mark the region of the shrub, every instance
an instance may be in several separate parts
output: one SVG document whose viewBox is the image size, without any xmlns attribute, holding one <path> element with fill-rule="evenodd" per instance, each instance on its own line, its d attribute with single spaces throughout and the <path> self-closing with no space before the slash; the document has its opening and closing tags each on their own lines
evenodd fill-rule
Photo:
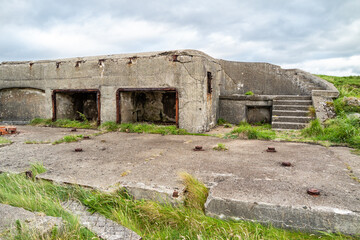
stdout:
<svg viewBox="0 0 360 240">
<path fill-rule="evenodd" d="M 302 134 L 302 135 L 310 137 L 322 135 L 323 133 L 324 132 L 320 122 L 319 119 L 314 119 L 316 120 L 311 121 L 309 126 L 301 130 Z"/>
</svg>

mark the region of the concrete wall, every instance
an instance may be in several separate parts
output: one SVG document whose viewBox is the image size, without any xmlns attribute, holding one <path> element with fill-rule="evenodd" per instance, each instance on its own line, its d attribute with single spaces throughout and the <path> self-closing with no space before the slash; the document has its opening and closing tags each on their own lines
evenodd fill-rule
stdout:
<svg viewBox="0 0 360 240">
<path fill-rule="evenodd" d="M 299 87 L 299 81 L 294 74 L 294 72 L 282 69 L 278 66 L 267 63 L 258 63 L 236 62 L 221 60 L 220 62 L 226 76 L 221 88 L 221 95 L 244 94 L 249 91 L 251 91 L 255 94 L 264 95 L 303 95 L 306 93 Z"/>
<path fill-rule="evenodd" d="M 46 116 L 45 111 L 45 92 L 39 89 L 25 88 L 9 88 L 5 89 L 0 89 L 0 121 L 14 121 L 20 123 L 25 121 L 29 121 L 35 118 L 41 118 Z"/>
<path fill-rule="evenodd" d="M 219 117 L 225 120 L 230 123 L 234 124 L 238 124 L 243 121 L 252 122 L 260 122 L 269 123 L 271 120 L 271 113 L 272 99 L 276 96 L 248 96 L 245 95 L 241 96 L 221 96 L 219 108 L 220 108 Z"/>
<path fill-rule="evenodd" d="M 93 89 L 100 91 L 100 113 L 101 121 L 117 121 L 116 100 L 116 93 L 119 88 L 176 88 L 179 99 L 179 127 L 186 129 L 191 132 L 203 132 L 216 125 L 217 118 L 221 117 L 235 123 L 248 119 L 246 107 L 258 104 L 268 106 L 270 102 L 262 103 L 255 99 L 239 100 L 228 101 L 223 98 L 220 103 L 220 95 L 225 97 L 240 96 L 250 90 L 257 95 L 311 95 L 315 90 L 317 95 L 339 94 L 332 84 L 298 69 L 284 70 L 278 66 L 266 63 L 256 63 L 234 62 L 215 59 L 199 51 L 193 50 L 176 51 L 113 55 L 55 60 L 51 61 L 4 62 L 0 64 L 0 89 L 15 88 L 31 88 L 41 90 L 43 95 L 41 110 L 32 110 L 37 117 L 52 118 L 52 94 L 54 89 Z M 9 104 L 15 109 L 21 106 L 14 105 L 19 97 L 15 95 L 13 100 L 4 100 L 0 111 L 3 117 L 13 119 L 8 110 L 4 110 Z M 59 102 L 60 112 L 59 117 L 66 117 L 72 115 L 67 108 L 72 106 L 69 101 Z M 19 113 L 20 118 L 28 119 L 33 116 L 21 111 Z M 122 115 L 122 120 L 133 121 L 133 117 Z M 30 98 L 27 104 L 31 105 L 40 101 Z M 130 103 L 125 101 L 124 104 L 131 108 Z"/>
<path fill-rule="evenodd" d="M 0 64 L 0 88 L 35 88 L 45 91 L 45 100 L 44 109 L 45 113 L 42 117 L 51 118 L 52 114 L 51 92 L 56 89 L 99 89 L 101 93 L 101 121 L 116 121 L 116 89 L 121 88 L 164 88 L 169 87 L 177 89 L 179 96 L 179 127 L 192 132 L 200 132 L 207 131 L 216 124 L 216 115 L 218 100 L 220 94 L 219 85 L 222 80 L 221 67 L 213 58 L 201 52 L 192 50 L 159 52 L 135 54 L 128 54 L 68 59 L 62 59 L 51 61 L 21 62 L 4 62 Z M 212 72 L 212 93 L 207 95 L 207 72 Z"/>
</svg>

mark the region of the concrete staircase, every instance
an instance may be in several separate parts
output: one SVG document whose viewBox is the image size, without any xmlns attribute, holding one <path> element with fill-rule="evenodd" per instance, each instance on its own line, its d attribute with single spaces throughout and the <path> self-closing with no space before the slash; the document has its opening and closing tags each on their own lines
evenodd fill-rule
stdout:
<svg viewBox="0 0 360 240">
<path fill-rule="evenodd" d="M 272 116 L 272 128 L 276 130 L 288 130 L 301 129 L 305 127 L 313 118 L 309 116 L 309 108 L 312 104 L 311 96 L 294 96 L 290 95 L 288 96 L 279 96 L 273 99 Z"/>
</svg>

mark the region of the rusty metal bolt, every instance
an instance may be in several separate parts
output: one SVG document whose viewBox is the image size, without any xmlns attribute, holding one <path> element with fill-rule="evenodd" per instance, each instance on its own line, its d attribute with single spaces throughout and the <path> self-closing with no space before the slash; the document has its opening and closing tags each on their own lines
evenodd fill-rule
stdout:
<svg viewBox="0 0 360 240">
<path fill-rule="evenodd" d="M 282 162 L 281 165 L 285 167 L 290 167 L 292 164 L 289 162 Z"/>
<path fill-rule="evenodd" d="M 25 173 L 26 177 L 32 179 L 33 177 L 33 175 L 32 171 L 28 170 L 30 171 L 26 171 Z"/>
<path fill-rule="evenodd" d="M 309 195 L 318 196 L 320 195 L 320 191 L 317 189 L 313 188 L 309 188 L 308 190 L 307 188 L 307 192 Z"/>
<path fill-rule="evenodd" d="M 75 152 L 82 152 L 84 150 L 81 148 L 75 148 Z"/>
<path fill-rule="evenodd" d="M 71 131 L 72 132 L 76 132 L 78 130 L 76 128 L 72 128 Z"/>
<path fill-rule="evenodd" d="M 179 197 L 179 192 L 176 190 L 174 190 L 173 195 L 174 199 L 175 198 Z"/>
<path fill-rule="evenodd" d="M 265 151 L 270 152 L 276 152 L 275 147 L 267 147 L 269 148 Z"/>
<path fill-rule="evenodd" d="M 90 139 L 90 136 L 84 136 L 83 139 Z"/>
<path fill-rule="evenodd" d="M 192 149 L 195 151 L 204 151 L 203 147 L 198 145 L 194 147 L 196 148 Z"/>
</svg>

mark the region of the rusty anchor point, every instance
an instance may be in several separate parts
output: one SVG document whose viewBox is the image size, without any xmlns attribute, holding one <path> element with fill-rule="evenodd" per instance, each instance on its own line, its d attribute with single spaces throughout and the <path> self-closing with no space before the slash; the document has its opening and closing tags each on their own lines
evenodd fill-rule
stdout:
<svg viewBox="0 0 360 240">
<path fill-rule="evenodd" d="M 289 162 L 282 162 L 281 165 L 285 167 L 290 167 L 292 164 Z"/>
<path fill-rule="evenodd" d="M 75 152 L 82 152 L 84 150 L 81 148 L 75 148 Z"/>
<path fill-rule="evenodd" d="M 265 151 L 270 152 L 276 152 L 275 147 L 267 147 L 269 148 Z"/>
<path fill-rule="evenodd" d="M 90 139 L 90 136 L 83 136 L 83 139 Z"/>
<path fill-rule="evenodd" d="M 317 189 L 313 188 L 309 188 L 307 191 L 307 192 L 309 195 L 318 196 L 320 195 L 320 191 Z"/>
<path fill-rule="evenodd" d="M 32 171 L 28 170 L 30 171 L 26 171 L 25 173 L 26 177 L 30 179 L 33 178 L 33 175 Z"/>
<path fill-rule="evenodd" d="M 176 190 L 175 189 L 172 196 L 175 198 L 179 197 L 179 192 Z"/>
<path fill-rule="evenodd" d="M 194 146 L 196 147 L 192 150 L 197 151 L 204 151 L 203 147 L 201 146 Z"/>
<path fill-rule="evenodd" d="M 71 131 L 72 132 L 76 132 L 78 130 L 76 128 L 72 128 Z"/>
</svg>

